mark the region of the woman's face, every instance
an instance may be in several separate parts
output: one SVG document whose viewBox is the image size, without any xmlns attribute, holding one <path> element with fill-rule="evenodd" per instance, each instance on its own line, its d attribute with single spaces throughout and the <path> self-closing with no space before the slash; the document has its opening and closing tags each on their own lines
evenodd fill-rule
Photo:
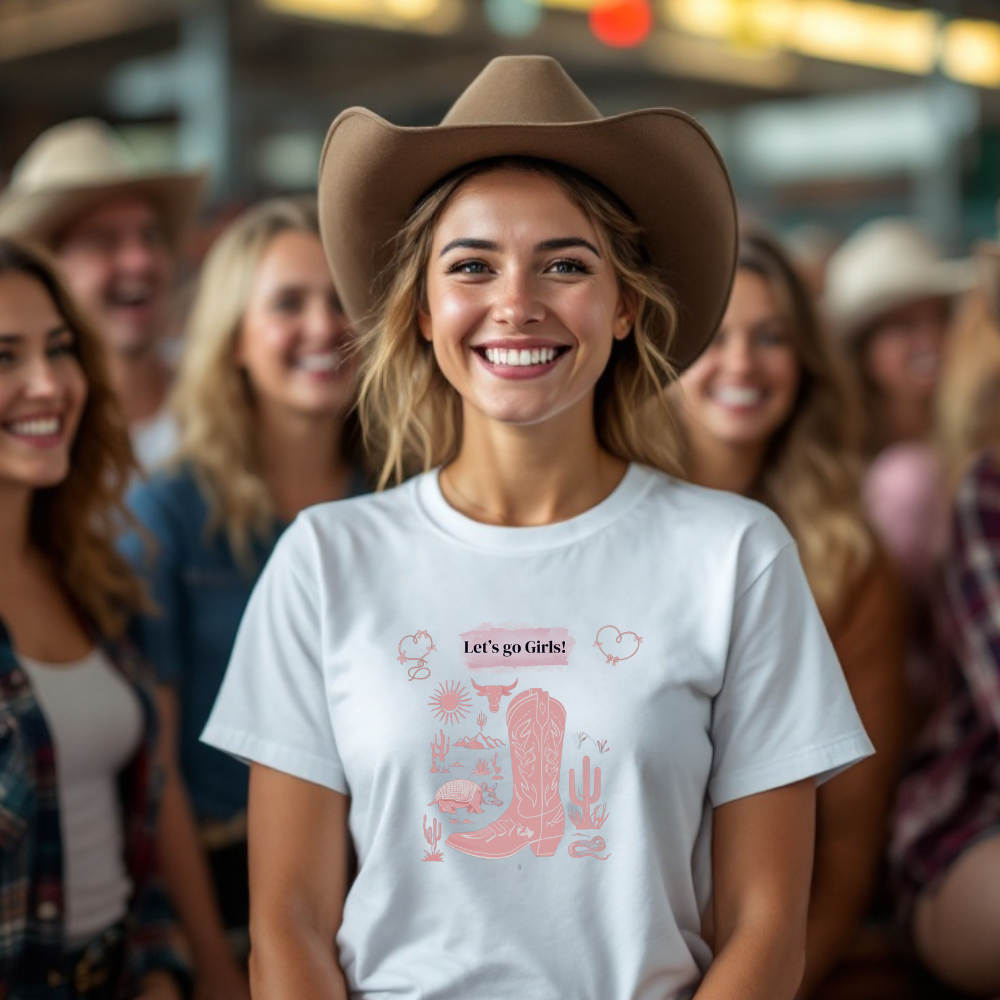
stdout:
<svg viewBox="0 0 1000 1000">
<path fill-rule="evenodd" d="M 476 411 L 490 421 L 523 426 L 540 424 L 560 415 L 578 411 L 582 419 L 591 420 L 594 387 L 607 364 L 614 339 L 628 336 L 633 322 L 601 238 L 582 210 L 547 176 L 505 168 L 470 178 L 457 192 L 442 213 L 434 234 L 426 276 L 426 309 L 419 316 L 420 331 L 432 345 L 440 370 L 462 398 L 468 416 Z"/>
<path fill-rule="evenodd" d="M 939 379 L 947 327 L 947 305 L 942 299 L 929 299 L 907 305 L 886 314 L 868 336 L 862 351 L 862 362 L 864 373 L 882 395 L 891 401 L 918 403 L 929 402 Z"/>
<path fill-rule="evenodd" d="M 679 379 L 686 411 L 693 428 L 731 446 L 763 447 L 792 414 L 801 379 L 801 369 L 788 321 L 780 309 L 768 281 L 754 271 L 741 268 L 737 273 L 726 312 L 719 330 L 709 347 Z"/>
<path fill-rule="evenodd" d="M 339 303 L 319 238 L 307 232 L 288 230 L 273 238 L 259 261 L 236 344 L 236 361 L 246 372 L 258 402 L 304 416 L 341 415 L 352 402 L 354 367 L 350 357 L 351 331 Z"/>
<path fill-rule="evenodd" d="M 87 380 L 76 353 L 76 336 L 68 327 L 45 287 L 36 278 L 20 273 L 0 274 L 0 484 L 38 489 L 56 485 L 69 474 L 71 450 L 87 398 Z"/>
</svg>

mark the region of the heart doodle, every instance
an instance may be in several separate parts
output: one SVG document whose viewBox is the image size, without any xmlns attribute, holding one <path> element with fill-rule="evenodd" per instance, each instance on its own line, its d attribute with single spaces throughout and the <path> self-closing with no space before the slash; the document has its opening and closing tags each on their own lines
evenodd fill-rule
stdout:
<svg viewBox="0 0 1000 1000">
<path fill-rule="evenodd" d="M 642 638 L 632 631 L 621 632 L 618 628 L 612 625 L 607 625 L 598 630 L 595 642 L 593 645 L 598 647 L 606 658 L 606 661 L 611 664 L 615 664 L 631 658 L 637 653 L 642 642 Z M 635 648 L 626 656 L 617 656 L 608 652 L 603 648 L 601 638 L 601 633 L 609 629 L 613 630 L 616 634 L 613 641 L 617 644 L 621 644 L 624 636 L 632 636 L 635 641 Z M 608 640 L 612 639 L 609 635 Z"/>
<path fill-rule="evenodd" d="M 409 680 L 427 679 L 432 673 L 426 665 L 426 658 L 430 652 L 437 651 L 429 632 L 425 630 L 419 630 L 413 634 L 405 636 L 398 642 L 398 661 L 404 665 L 409 661 L 415 665 L 408 667 Z M 412 640 L 412 645 L 418 645 L 421 638 L 426 638 L 427 646 L 423 651 L 416 656 L 409 656 L 404 653 L 402 648 L 407 639 Z"/>
</svg>

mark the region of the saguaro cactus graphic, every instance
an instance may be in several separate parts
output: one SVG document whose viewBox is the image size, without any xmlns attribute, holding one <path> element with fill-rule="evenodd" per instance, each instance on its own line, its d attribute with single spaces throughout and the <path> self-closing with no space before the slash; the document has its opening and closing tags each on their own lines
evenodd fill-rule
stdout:
<svg viewBox="0 0 1000 1000">
<path fill-rule="evenodd" d="M 484 712 L 480 712 L 477 718 L 477 722 L 481 731 L 488 720 L 486 715 Z"/>
<path fill-rule="evenodd" d="M 435 740 L 431 740 L 432 754 L 432 764 L 431 773 L 445 773 L 449 770 L 445 765 L 447 755 L 450 749 L 450 737 L 446 738 L 441 728 L 440 733 L 440 744 Z M 441 761 L 441 768 L 437 768 L 437 760 Z"/>
<path fill-rule="evenodd" d="M 437 850 L 437 845 L 441 838 L 442 834 L 442 827 L 438 820 L 432 818 L 432 827 L 428 829 L 426 823 L 426 813 L 423 818 L 423 831 L 425 839 L 431 848 L 431 851 L 425 851 L 423 861 L 443 861 L 443 856 L 441 852 Z"/>
<path fill-rule="evenodd" d="M 592 792 L 590 781 L 590 756 L 585 756 L 583 761 L 581 794 L 577 794 L 575 771 L 571 768 L 569 774 L 569 790 L 570 798 L 577 808 L 569 810 L 570 819 L 578 829 L 593 829 L 601 827 L 606 817 L 606 810 L 604 806 L 600 815 L 591 812 L 591 805 L 596 803 L 601 794 L 601 767 L 594 768 L 594 782 Z"/>
</svg>

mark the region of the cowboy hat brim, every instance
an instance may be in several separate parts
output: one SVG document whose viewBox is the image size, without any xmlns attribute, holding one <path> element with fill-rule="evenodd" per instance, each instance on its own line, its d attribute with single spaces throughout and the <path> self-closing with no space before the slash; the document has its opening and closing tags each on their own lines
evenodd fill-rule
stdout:
<svg viewBox="0 0 1000 1000">
<path fill-rule="evenodd" d="M 153 174 L 110 180 L 100 184 L 45 188 L 32 191 L 23 191 L 10 188 L 0 196 L 0 234 L 30 239 L 53 248 L 54 244 L 73 222 L 92 209 L 114 198 L 132 195 L 147 199 L 155 206 L 160 216 L 167 241 L 173 254 L 179 254 L 194 223 L 203 197 L 207 181 L 207 170 L 189 173 Z"/>
<path fill-rule="evenodd" d="M 632 213 L 645 232 L 651 257 L 675 298 L 680 320 L 670 359 L 679 371 L 689 365 L 709 343 L 724 313 L 735 267 L 737 237 L 735 199 L 725 167 L 709 136 L 691 117 L 672 109 L 650 109 L 580 123 L 460 125 L 410 128 L 395 126 L 362 107 L 343 111 L 330 127 L 320 164 L 319 201 L 322 236 L 334 280 L 348 316 L 356 323 L 372 316 L 380 275 L 391 259 L 394 239 L 418 201 L 436 182 L 463 166 L 497 157 L 520 156 L 558 162 L 588 175 L 615 194 Z"/>
<path fill-rule="evenodd" d="M 895 310 L 917 302 L 932 299 L 950 300 L 968 291 L 974 286 L 976 278 L 971 259 L 941 261 L 900 275 L 896 280 L 887 282 L 850 308 L 834 315 L 834 325 L 841 338 L 849 343 L 855 342 L 881 317 Z"/>
</svg>

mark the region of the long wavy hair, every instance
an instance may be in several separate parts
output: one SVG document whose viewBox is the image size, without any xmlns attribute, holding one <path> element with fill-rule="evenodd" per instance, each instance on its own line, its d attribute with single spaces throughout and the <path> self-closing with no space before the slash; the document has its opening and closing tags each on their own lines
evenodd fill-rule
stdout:
<svg viewBox="0 0 1000 1000">
<path fill-rule="evenodd" d="M 823 330 L 807 287 L 778 243 L 764 234 L 751 233 L 740 239 L 737 268 L 760 276 L 767 284 L 786 320 L 800 368 L 800 384 L 791 414 L 769 443 L 764 462 L 750 495 L 769 506 L 781 517 L 796 541 L 810 587 L 829 628 L 837 623 L 850 594 L 851 585 L 867 570 L 874 551 L 874 539 L 864 519 L 860 497 L 861 468 L 857 392 L 847 368 Z M 688 469 L 691 455 L 685 447 Z"/>
<path fill-rule="evenodd" d="M 115 547 L 122 528 L 132 523 L 124 502 L 124 495 L 137 466 L 132 452 L 127 425 L 108 373 L 103 344 L 96 330 L 79 312 L 45 251 L 0 237 L 0 276 L 18 274 L 38 282 L 46 291 L 63 321 L 74 336 L 74 352 L 86 380 L 87 396 L 70 453 L 70 471 L 57 485 L 36 490 L 31 501 L 30 543 L 47 558 L 75 608 L 102 636 L 112 639 L 120 638 L 132 613 L 148 608 L 145 590 Z"/>
<path fill-rule="evenodd" d="M 233 552 L 243 566 L 252 567 L 254 540 L 270 538 L 276 515 L 274 500 L 260 472 L 253 393 L 247 376 L 235 360 L 237 340 L 261 260 L 276 236 L 292 230 L 320 238 L 314 198 L 274 198 L 252 208 L 235 220 L 216 241 L 206 258 L 191 313 L 185 350 L 170 402 L 181 431 L 176 463 L 189 463 L 210 508 L 207 535 L 223 530 Z M 345 457 L 353 462 L 357 423 L 347 419 L 342 442 Z"/>
<path fill-rule="evenodd" d="M 378 476 L 378 488 L 450 461 L 458 454 L 462 435 L 462 399 L 439 370 L 432 349 L 419 333 L 418 312 L 426 303 L 425 275 L 437 222 L 455 194 L 470 178 L 500 169 L 515 169 L 547 176 L 579 207 L 600 235 L 622 291 L 633 307 L 634 323 L 630 337 L 615 341 L 608 364 L 595 390 L 595 427 L 600 444 L 614 455 L 671 472 L 680 470 L 673 411 L 662 389 L 676 378 L 669 357 L 678 322 L 675 302 L 650 261 L 640 226 L 613 194 L 586 175 L 562 165 L 532 158 L 508 157 L 471 164 L 446 177 L 420 201 L 396 237 L 392 260 L 380 277 L 378 305 L 362 331 L 359 412 L 364 438 Z"/>
<path fill-rule="evenodd" d="M 974 291 L 960 306 L 948 338 L 943 369 L 936 396 L 935 444 L 944 463 L 949 487 L 954 490 L 972 460 L 985 449 L 1000 450 L 1000 328 L 981 291 Z"/>
</svg>

